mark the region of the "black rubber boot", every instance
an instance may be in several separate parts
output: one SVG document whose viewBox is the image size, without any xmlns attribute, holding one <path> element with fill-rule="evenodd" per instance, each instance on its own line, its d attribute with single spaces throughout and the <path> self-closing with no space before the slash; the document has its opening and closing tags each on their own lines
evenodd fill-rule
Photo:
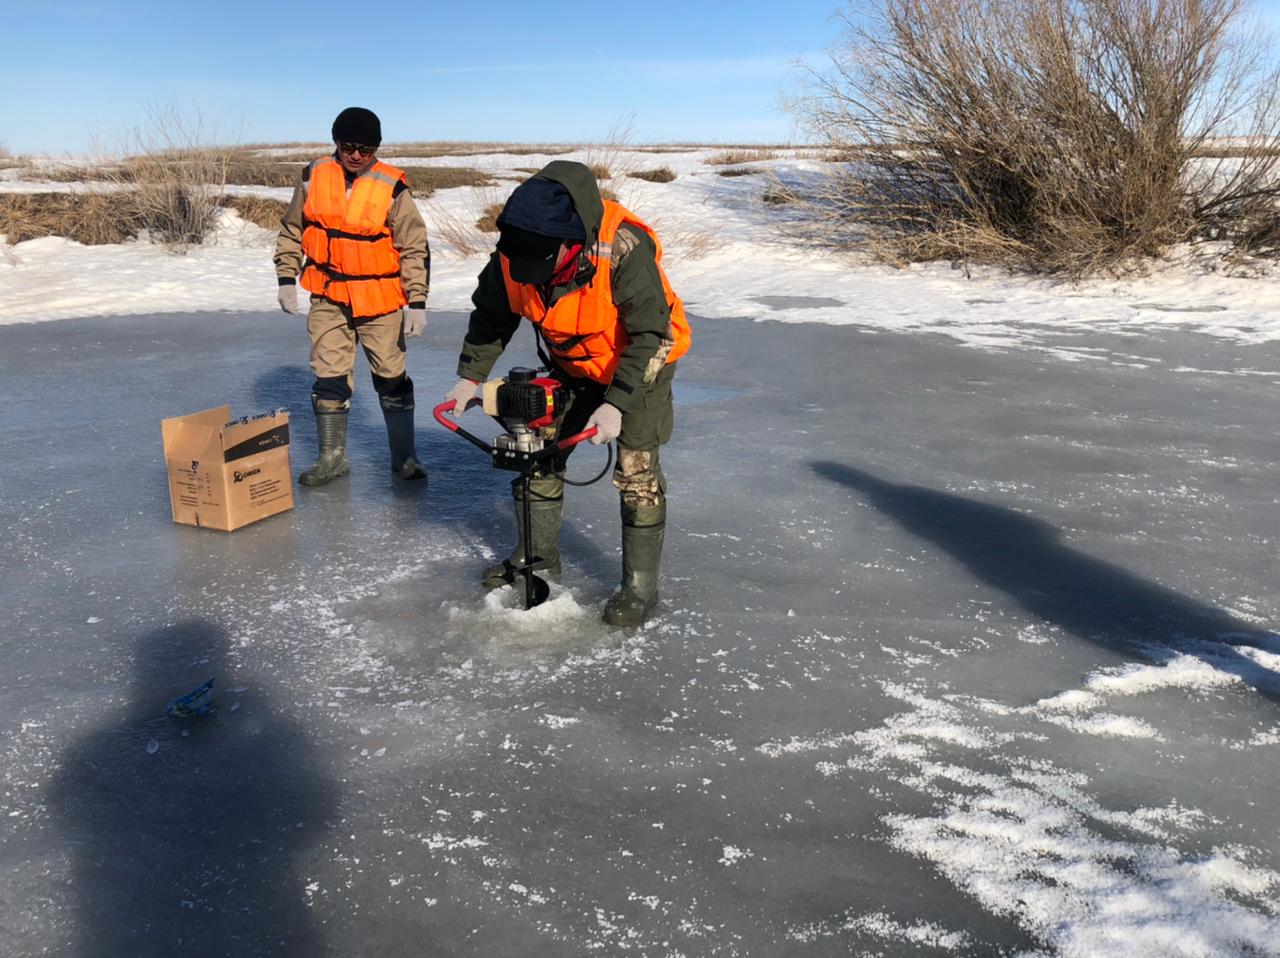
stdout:
<svg viewBox="0 0 1280 958">
<path fill-rule="evenodd" d="M 311 487 L 323 485 L 349 473 L 349 465 L 345 451 L 348 421 L 349 401 L 318 399 L 313 396 L 313 408 L 316 418 L 319 453 L 316 463 L 299 475 L 299 481 L 302 485 Z"/>
<path fill-rule="evenodd" d="M 666 507 L 664 500 L 654 505 L 636 506 L 622 505 L 622 579 L 620 587 L 608 601 L 603 612 L 603 621 L 611 626 L 632 627 L 642 625 L 658 606 L 658 576 L 665 531 Z"/>
<path fill-rule="evenodd" d="M 407 401 L 393 397 L 379 397 L 389 438 L 392 472 L 403 480 L 419 480 L 427 478 L 427 469 L 417 460 L 414 442 L 414 406 L 411 398 Z"/>
<path fill-rule="evenodd" d="M 531 483 L 530 517 L 531 521 L 531 544 L 533 555 L 542 559 L 532 567 L 543 577 L 558 580 L 561 575 L 561 562 L 558 546 L 558 538 L 563 516 L 563 480 L 553 476 L 534 478 Z M 524 500 L 521 480 L 517 479 L 512 485 L 518 535 L 516 547 L 510 557 L 486 569 L 482 577 L 482 588 L 489 590 L 516 583 L 518 571 L 524 567 L 524 539 L 521 531 Z"/>
</svg>

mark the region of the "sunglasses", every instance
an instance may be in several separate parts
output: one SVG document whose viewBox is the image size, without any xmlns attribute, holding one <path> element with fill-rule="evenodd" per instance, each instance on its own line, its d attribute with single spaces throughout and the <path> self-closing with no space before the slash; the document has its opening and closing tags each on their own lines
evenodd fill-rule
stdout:
<svg viewBox="0 0 1280 958">
<path fill-rule="evenodd" d="M 374 154 L 377 148 L 361 144 L 346 142 L 338 142 L 338 147 L 341 152 L 348 155 L 360 154 L 365 156 L 369 156 Z"/>
</svg>

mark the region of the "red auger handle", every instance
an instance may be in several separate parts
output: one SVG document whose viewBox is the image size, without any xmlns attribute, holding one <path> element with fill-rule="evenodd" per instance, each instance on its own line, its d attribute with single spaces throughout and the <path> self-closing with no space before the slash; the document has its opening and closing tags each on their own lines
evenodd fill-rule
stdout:
<svg viewBox="0 0 1280 958">
<path fill-rule="evenodd" d="M 449 400 L 434 407 L 433 411 L 433 415 L 437 422 L 444 426 L 451 431 L 455 432 L 459 429 L 459 425 L 444 418 L 444 414 L 454 409 L 456 405 L 456 400 Z"/>
<path fill-rule="evenodd" d="M 566 438 L 556 443 L 557 450 L 566 450 L 576 445 L 593 437 L 598 431 L 597 427 L 593 427 Z"/>
<path fill-rule="evenodd" d="M 444 418 L 444 414 L 453 410 L 456 406 L 456 400 L 449 400 L 436 406 L 433 410 L 433 415 L 437 422 L 454 432 L 458 432 L 460 428 L 457 422 Z M 477 399 L 473 399 L 468 401 L 466 409 L 481 405 L 481 400 Z"/>
</svg>

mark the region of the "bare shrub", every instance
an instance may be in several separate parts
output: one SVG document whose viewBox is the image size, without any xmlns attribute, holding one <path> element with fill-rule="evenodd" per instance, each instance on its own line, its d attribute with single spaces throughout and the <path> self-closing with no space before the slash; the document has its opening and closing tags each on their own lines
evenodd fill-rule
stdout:
<svg viewBox="0 0 1280 958">
<path fill-rule="evenodd" d="M 102 180 L 130 198 L 132 205 L 130 218 L 134 233 L 145 232 L 150 238 L 175 249 L 202 243 L 216 222 L 218 199 L 222 196 L 233 151 L 229 148 L 207 145 L 197 117 L 193 125 L 171 107 L 152 112 L 146 128 L 136 128 L 128 135 L 124 156 L 120 158 L 107 157 L 94 166 L 102 172 Z"/>
<path fill-rule="evenodd" d="M 707 158 L 706 163 L 713 166 L 720 166 L 769 161 L 777 158 L 777 152 L 767 149 L 750 149 L 738 148 L 719 152 Z"/>
<path fill-rule="evenodd" d="M 0 231 L 10 245 L 48 236 L 60 236 L 87 245 L 100 245 L 122 243 L 136 234 L 135 210 L 132 198 L 127 192 L 91 193 L 20 193 L 0 194 Z"/>
<path fill-rule="evenodd" d="M 277 199 L 247 195 L 220 197 L 220 205 L 235 210 L 242 219 L 258 226 L 270 229 L 278 229 L 289 204 Z"/>
<path fill-rule="evenodd" d="M 845 15 L 846 35 L 826 71 L 811 73 L 812 93 L 793 104 L 812 137 L 842 158 L 841 167 L 805 201 L 838 242 L 871 242 L 906 260 L 949 259 L 998 263 L 1071 275 L 1126 268 L 1204 230 L 1210 218 L 1239 219 L 1250 203 L 1275 203 L 1275 156 L 1267 150 L 1209 165 L 1195 159 L 1209 140 L 1232 132 L 1250 135 L 1250 144 L 1275 142 L 1277 74 L 1268 69 L 1257 34 L 1240 29 L 1245 0 L 853 0 Z"/>
<path fill-rule="evenodd" d="M 626 174 L 628 177 L 656 183 L 666 183 L 671 182 L 678 176 L 668 165 L 654 169 L 633 171 Z"/>
</svg>

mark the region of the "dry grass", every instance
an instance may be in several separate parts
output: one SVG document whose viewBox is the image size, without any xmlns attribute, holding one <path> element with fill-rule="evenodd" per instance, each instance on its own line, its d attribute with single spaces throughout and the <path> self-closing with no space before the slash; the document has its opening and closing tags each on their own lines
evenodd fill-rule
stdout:
<svg viewBox="0 0 1280 958">
<path fill-rule="evenodd" d="M 275 187 L 293 187 L 300 183 L 304 163 L 272 158 L 258 157 L 238 150 L 229 160 L 226 173 L 226 182 L 233 185 Z"/>
<path fill-rule="evenodd" d="M 717 173 L 718 176 L 731 178 L 758 174 L 762 172 L 761 170 L 748 167 L 736 167 L 734 168 L 718 170 Z"/>
<path fill-rule="evenodd" d="M 628 177 L 656 183 L 667 183 L 676 179 L 677 175 L 669 166 L 664 166 L 656 169 L 634 171 L 626 174 Z"/>
<path fill-rule="evenodd" d="M 763 193 L 762 200 L 765 205 L 774 206 L 792 205 L 798 202 L 799 198 L 792 189 L 779 182 L 772 182 L 767 185 Z"/>
<path fill-rule="evenodd" d="M 730 165 L 758 162 L 764 162 L 776 159 L 778 155 L 775 151 L 768 149 L 747 149 L 737 148 L 723 151 L 713 155 L 706 160 L 707 164 L 715 166 Z"/>
<path fill-rule="evenodd" d="M 137 212 L 133 197 L 127 192 L 103 193 L 60 193 L 0 194 L 0 230 L 10 245 L 48 236 L 61 236 L 86 245 L 101 245 L 121 243 L 133 238 L 138 232 Z"/>
<path fill-rule="evenodd" d="M 234 209 L 241 218 L 258 226 L 270 229 L 278 229 L 289 204 L 281 200 L 256 196 L 222 196 L 219 202 L 221 206 Z"/>
<path fill-rule="evenodd" d="M 494 233 L 498 231 L 497 218 L 501 213 L 505 205 L 504 203 L 493 203 L 486 207 L 483 213 L 476 223 L 476 229 L 483 233 Z"/>
<path fill-rule="evenodd" d="M 407 166 L 403 168 L 408 183 L 417 198 L 426 198 L 437 190 L 465 187 L 489 187 L 495 182 L 492 176 L 476 169 L 461 167 L 441 167 Z"/>
<path fill-rule="evenodd" d="M 575 147 L 564 144 L 509 144 L 497 142 L 419 142 L 384 144 L 378 151 L 382 158 L 399 157 L 476 156 L 483 155 L 561 155 L 572 151 Z"/>
</svg>

